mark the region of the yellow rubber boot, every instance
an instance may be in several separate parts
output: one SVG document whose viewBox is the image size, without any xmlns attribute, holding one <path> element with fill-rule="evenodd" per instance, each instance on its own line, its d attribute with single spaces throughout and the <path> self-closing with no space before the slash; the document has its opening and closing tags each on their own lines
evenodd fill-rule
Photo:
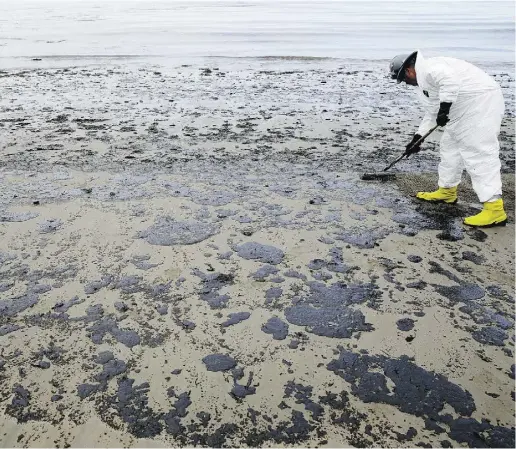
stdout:
<svg viewBox="0 0 516 449">
<path fill-rule="evenodd" d="M 437 191 L 431 192 L 418 192 L 415 196 L 419 199 L 432 202 L 442 202 L 450 204 L 455 204 L 457 201 L 457 186 L 448 188 L 439 187 Z"/>
<path fill-rule="evenodd" d="M 488 202 L 484 203 L 483 210 L 479 214 L 465 218 L 463 223 L 470 226 L 481 227 L 505 226 L 507 221 L 507 216 L 504 210 L 503 199 L 499 199 L 493 202 Z"/>
</svg>

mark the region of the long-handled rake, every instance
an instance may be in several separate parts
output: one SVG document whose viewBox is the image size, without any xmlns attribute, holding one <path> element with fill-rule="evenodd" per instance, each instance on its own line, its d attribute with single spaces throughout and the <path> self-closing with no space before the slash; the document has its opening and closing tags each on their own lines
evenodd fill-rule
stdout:
<svg viewBox="0 0 516 449">
<path fill-rule="evenodd" d="M 438 124 L 432 128 L 424 135 L 419 139 L 410 147 L 399 157 L 388 165 L 382 172 L 378 173 L 364 173 L 361 177 L 362 180 L 376 180 L 385 181 L 395 179 L 396 174 L 392 173 L 384 173 L 387 171 L 402 159 L 406 156 L 408 156 L 411 149 L 418 146 L 422 144 L 425 139 L 434 131 L 440 126 Z"/>
</svg>

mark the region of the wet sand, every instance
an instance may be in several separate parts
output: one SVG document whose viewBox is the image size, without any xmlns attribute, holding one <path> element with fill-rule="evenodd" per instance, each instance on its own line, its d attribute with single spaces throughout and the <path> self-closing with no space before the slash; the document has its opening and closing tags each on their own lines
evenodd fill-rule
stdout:
<svg viewBox="0 0 516 449">
<path fill-rule="evenodd" d="M 412 198 L 416 191 L 436 183 L 437 139 L 433 137 L 421 154 L 399 164 L 397 182 L 361 182 L 360 173 L 382 169 L 397 154 L 416 127 L 420 110 L 408 91 L 393 88 L 379 63 L 320 61 L 274 63 L 268 60 L 204 66 L 41 69 L 2 72 L 0 204 L 0 437 L 3 446 L 143 447 L 184 446 L 265 446 L 514 447 L 514 395 L 514 80 L 508 71 L 496 71 L 509 105 L 500 140 L 509 222 L 506 227 L 474 231 L 461 225 L 462 218 L 480 208 L 465 177 L 458 206 L 424 204 Z"/>
</svg>

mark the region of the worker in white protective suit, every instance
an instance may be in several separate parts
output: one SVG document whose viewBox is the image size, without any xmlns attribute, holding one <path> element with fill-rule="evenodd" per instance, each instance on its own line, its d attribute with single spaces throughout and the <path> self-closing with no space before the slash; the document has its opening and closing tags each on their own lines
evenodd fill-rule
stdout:
<svg viewBox="0 0 516 449">
<path fill-rule="evenodd" d="M 465 218 L 464 223 L 471 226 L 484 227 L 506 225 L 507 217 L 503 206 L 498 136 L 504 111 L 504 102 L 501 89 L 494 79 L 477 67 L 465 61 L 447 57 L 437 57 L 425 59 L 418 50 L 409 55 L 398 55 L 391 62 L 390 67 L 391 77 L 399 82 L 404 81 L 410 85 L 418 86 L 420 97 L 425 107 L 426 113 L 417 132 L 406 148 L 407 156 L 420 151 L 420 146 L 412 147 L 418 140 L 436 124 L 445 128 L 440 144 L 440 163 L 438 169 L 438 190 L 431 192 L 418 192 L 416 197 L 422 200 L 452 204 L 457 202 L 457 187 L 461 180 L 463 169 L 466 169 L 471 178 L 473 188 L 484 208 L 479 214 Z"/>
</svg>

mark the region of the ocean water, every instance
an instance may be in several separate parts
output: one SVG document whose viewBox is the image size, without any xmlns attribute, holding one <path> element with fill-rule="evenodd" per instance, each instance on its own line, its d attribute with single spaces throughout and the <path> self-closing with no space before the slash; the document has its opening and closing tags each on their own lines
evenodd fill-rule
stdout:
<svg viewBox="0 0 516 449">
<path fill-rule="evenodd" d="M 179 60 L 217 56 L 249 58 L 263 57 L 322 58 L 385 60 L 398 53 L 419 49 L 428 56 L 447 55 L 482 63 L 514 63 L 515 51 L 514 1 L 432 1 L 422 0 L 400 1 L 355 0 L 100 0 L 0 0 L 0 68 L 22 65 L 33 58 L 43 58 L 47 61 L 111 58 L 173 58 Z"/>
</svg>

